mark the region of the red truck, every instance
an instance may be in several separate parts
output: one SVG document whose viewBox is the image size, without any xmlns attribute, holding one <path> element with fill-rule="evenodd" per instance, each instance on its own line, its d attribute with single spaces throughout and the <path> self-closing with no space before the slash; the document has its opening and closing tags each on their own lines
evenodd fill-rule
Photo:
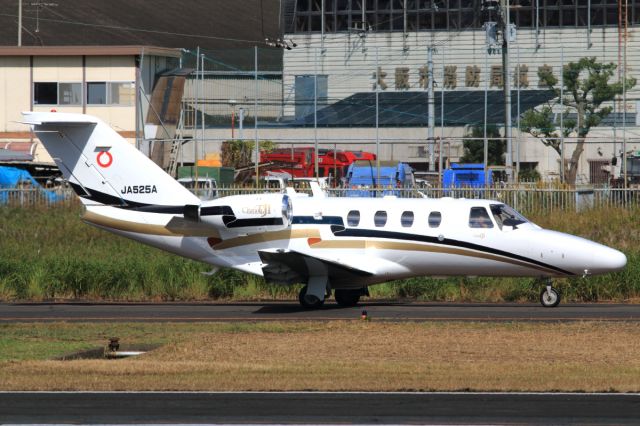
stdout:
<svg viewBox="0 0 640 426">
<path fill-rule="evenodd" d="M 263 173 L 269 172 L 284 173 L 290 174 L 293 178 L 300 177 L 314 177 L 315 161 L 315 151 L 313 147 L 302 147 L 298 148 L 282 148 L 276 149 L 270 152 L 261 152 L 260 157 L 260 164 L 271 163 L 269 167 L 263 167 Z M 350 151 L 323 149 L 318 149 L 318 163 L 319 177 L 330 177 L 331 185 L 334 186 L 340 183 L 342 178 L 346 176 L 349 165 L 356 161 L 375 161 L 376 157 L 373 153 L 362 151 Z"/>
</svg>

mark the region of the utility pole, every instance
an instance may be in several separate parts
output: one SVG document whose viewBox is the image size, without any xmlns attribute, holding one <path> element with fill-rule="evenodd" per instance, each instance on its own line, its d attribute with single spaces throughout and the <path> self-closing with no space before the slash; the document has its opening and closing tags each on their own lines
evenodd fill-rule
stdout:
<svg viewBox="0 0 640 426">
<path fill-rule="evenodd" d="M 430 46 L 428 49 L 427 77 L 428 81 L 428 142 L 429 164 L 429 172 L 435 172 L 435 141 L 434 137 L 435 119 L 435 112 L 433 70 L 433 52 L 434 48 Z"/>
<path fill-rule="evenodd" d="M 22 0 L 18 0 L 19 5 L 18 6 L 18 40 L 17 45 L 18 47 L 22 46 Z"/>
<path fill-rule="evenodd" d="M 512 144 L 512 128 L 511 105 L 511 81 L 509 69 L 509 43 L 512 36 L 512 28 L 510 24 L 509 0 L 501 0 L 502 19 L 500 21 L 503 41 L 502 46 L 503 77 L 504 89 L 505 121 L 505 136 L 507 144 L 505 163 L 508 183 L 513 183 L 513 167 Z"/>
</svg>

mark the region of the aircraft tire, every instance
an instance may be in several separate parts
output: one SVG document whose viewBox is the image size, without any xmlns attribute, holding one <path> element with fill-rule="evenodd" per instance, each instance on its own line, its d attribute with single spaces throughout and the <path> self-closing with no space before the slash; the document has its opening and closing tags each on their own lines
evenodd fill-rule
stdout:
<svg viewBox="0 0 640 426">
<path fill-rule="evenodd" d="M 547 292 L 547 288 L 546 287 L 541 290 L 540 296 L 540 301 L 543 307 L 550 308 L 556 307 L 559 305 L 561 298 L 558 290 L 552 287 L 550 293 Z"/>
<path fill-rule="evenodd" d="M 307 296 L 307 287 L 306 285 L 299 291 L 299 301 L 302 307 L 306 309 L 318 309 L 324 304 L 324 300 L 321 300 L 314 296 Z"/>
<path fill-rule="evenodd" d="M 360 289 L 353 290 L 351 289 L 336 289 L 334 293 L 335 293 L 335 299 L 338 305 L 345 307 L 352 307 L 357 305 L 359 301 L 361 293 Z"/>
</svg>

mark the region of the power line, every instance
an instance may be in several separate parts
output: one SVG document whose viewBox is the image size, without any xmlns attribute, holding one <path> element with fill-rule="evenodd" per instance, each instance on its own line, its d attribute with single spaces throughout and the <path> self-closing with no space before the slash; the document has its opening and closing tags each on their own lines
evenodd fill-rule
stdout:
<svg viewBox="0 0 640 426">
<path fill-rule="evenodd" d="M 160 34 L 184 37 L 198 38 L 207 39 L 258 44 L 265 44 L 264 40 L 253 40 L 224 37 L 205 35 L 173 32 L 157 30 L 137 28 L 112 25 L 99 24 L 59 19 L 44 18 L 38 17 L 39 21 L 43 21 L 63 24 L 83 26 L 97 28 L 113 29 L 127 31 Z M 0 16 L 15 18 L 18 18 L 18 15 L 12 14 L 0 13 Z M 33 17 L 23 17 L 23 19 L 37 20 Z"/>
</svg>

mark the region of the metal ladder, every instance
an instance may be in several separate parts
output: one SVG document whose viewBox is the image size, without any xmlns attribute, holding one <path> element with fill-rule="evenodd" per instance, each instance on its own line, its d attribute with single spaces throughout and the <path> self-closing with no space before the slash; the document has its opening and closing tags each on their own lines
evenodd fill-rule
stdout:
<svg viewBox="0 0 640 426">
<path fill-rule="evenodd" d="M 184 131 L 184 110 L 185 109 L 181 108 L 180 117 L 178 125 L 176 129 L 176 135 L 172 143 L 171 149 L 169 155 L 169 160 L 168 164 L 166 168 L 166 172 L 171 176 L 176 177 L 177 168 L 178 162 L 178 158 L 180 153 L 181 147 L 185 140 L 183 135 Z"/>
</svg>

